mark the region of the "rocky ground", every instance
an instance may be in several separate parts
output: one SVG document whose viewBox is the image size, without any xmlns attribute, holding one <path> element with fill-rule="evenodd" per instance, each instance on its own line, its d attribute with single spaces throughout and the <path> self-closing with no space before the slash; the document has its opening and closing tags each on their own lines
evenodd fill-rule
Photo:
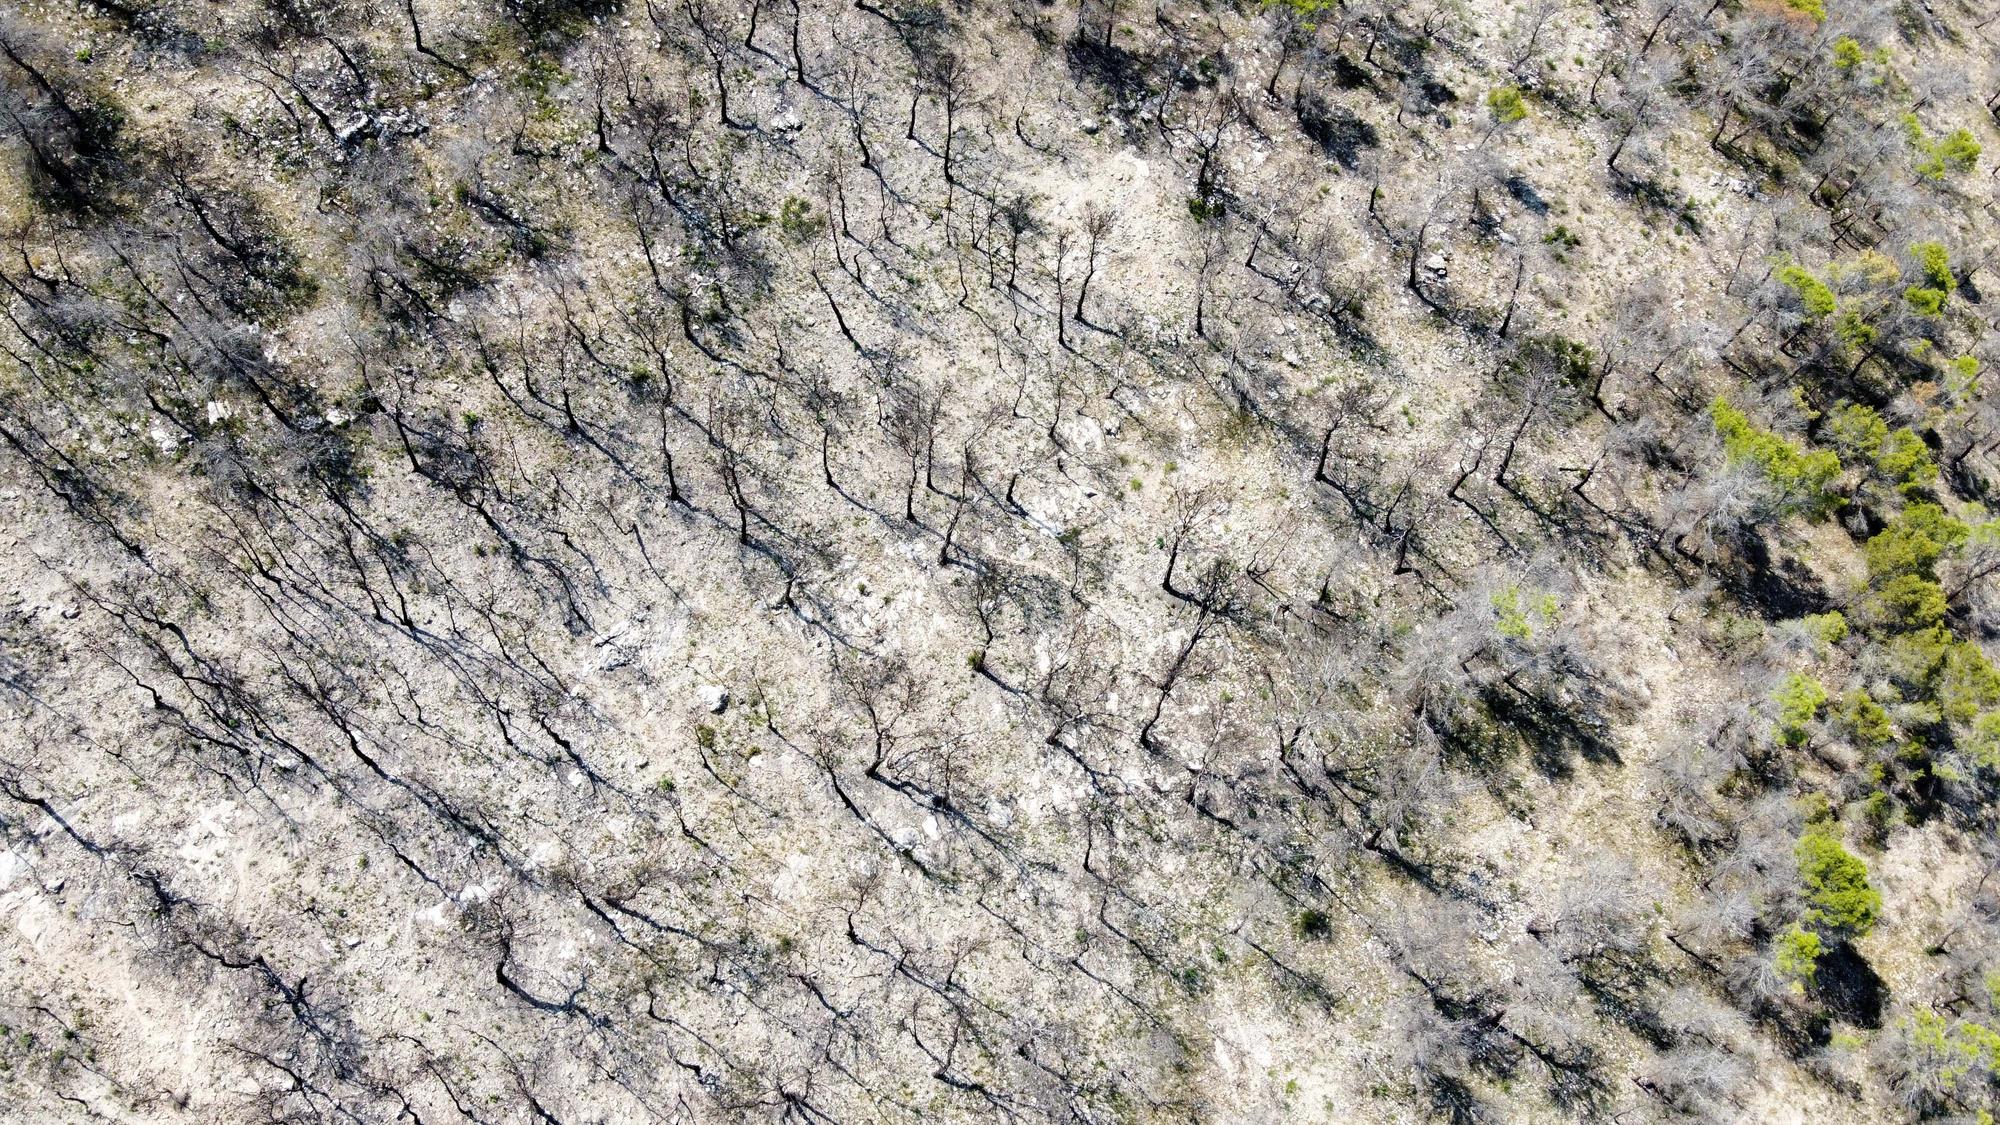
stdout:
<svg viewBox="0 0 2000 1125">
<path fill-rule="evenodd" d="M 2000 1095 L 2000 671 L 1991 666 L 2000 530 L 1982 504 L 2000 476 L 1990 381 L 2000 18 L 1977 3 L 1174 3 L 188 3 L 23 4 L 0 17 L 0 304 L 0 958 L 0 1117 L 24 1121 L 841 1121 L 1988 1120 Z"/>
</svg>

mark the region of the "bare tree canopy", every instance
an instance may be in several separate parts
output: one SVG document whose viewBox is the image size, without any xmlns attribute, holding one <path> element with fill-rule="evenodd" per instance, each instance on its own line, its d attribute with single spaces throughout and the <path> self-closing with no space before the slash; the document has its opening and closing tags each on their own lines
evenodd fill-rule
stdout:
<svg viewBox="0 0 2000 1125">
<path fill-rule="evenodd" d="M 1365 0 L 857 0 L 90 0 L 0 11 L 0 1122 L 1206 1122 L 1991 1120 L 2000 1103 L 2000 634 L 2000 412 L 1992 399 L 2000 19 L 1975 0 L 1613 0 L 1391 4 Z"/>
</svg>

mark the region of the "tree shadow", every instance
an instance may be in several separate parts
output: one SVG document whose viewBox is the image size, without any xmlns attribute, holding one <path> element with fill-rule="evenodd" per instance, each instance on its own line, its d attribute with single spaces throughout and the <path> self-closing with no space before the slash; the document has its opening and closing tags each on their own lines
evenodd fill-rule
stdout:
<svg viewBox="0 0 2000 1125">
<path fill-rule="evenodd" d="M 1066 43 L 1066 58 L 1072 71 L 1079 76 L 1091 79 L 1113 94 L 1121 107 L 1131 107 L 1149 93 L 1147 74 L 1152 61 L 1113 43 L 1078 33 Z"/>
<path fill-rule="evenodd" d="M 1487 688 L 1482 699 L 1492 716 L 1520 734 L 1530 753 L 1530 759 L 1537 770 L 1552 781 L 1572 776 L 1576 758 L 1598 765 L 1622 765 L 1622 757 L 1609 739 L 1609 724 L 1598 718 L 1576 715 L 1571 709 L 1558 706 L 1538 697 L 1498 684 Z"/>
<path fill-rule="evenodd" d="M 1796 557 L 1789 555 L 1774 557 L 1767 542 L 1761 536 L 1750 535 L 1741 543 L 1736 561 L 1741 565 L 1714 568 L 1725 589 L 1743 603 L 1754 608 L 1767 620 L 1794 618 L 1825 612 L 1833 605 L 1819 578 Z"/>
<path fill-rule="evenodd" d="M 1362 150 L 1376 147 L 1379 143 L 1379 135 L 1373 126 L 1346 107 L 1329 103 L 1311 93 L 1302 93 L 1294 99 L 1294 112 L 1303 132 L 1345 170 L 1354 171 L 1358 165 Z"/>
<path fill-rule="evenodd" d="M 1546 216 L 1550 211 L 1550 206 L 1531 183 L 1519 173 L 1509 176 L 1504 184 L 1511 197 L 1536 216 Z"/>
<path fill-rule="evenodd" d="M 1584 963 L 1578 976 L 1584 990 L 1602 1014 L 1626 1028 L 1657 1050 L 1667 1050 L 1675 1044 L 1676 1035 L 1649 999 L 1650 988 L 1664 976 L 1647 958 L 1618 951 L 1609 951 L 1590 958 Z"/>
<path fill-rule="evenodd" d="M 1836 1018 L 1854 1026 L 1871 1030 L 1880 1028 L 1887 995 L 1886 983 L 1849 942 L 1842 942 L 1819 958 L 1814 979 L 1814 991 Z"/>
</svg>

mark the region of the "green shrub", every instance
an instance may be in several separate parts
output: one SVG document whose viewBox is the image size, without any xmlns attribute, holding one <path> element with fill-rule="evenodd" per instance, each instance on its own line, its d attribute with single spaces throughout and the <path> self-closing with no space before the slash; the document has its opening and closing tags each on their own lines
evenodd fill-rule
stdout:
<svg viewBox="0 0 2000 1125">
<path fill-rule="evenodd" d="M 1852 349 L 1865 349 L 1873 345 L 1880 335 L 1880 330 L 1854 311 L 1842 311 L 1835 321 L 1834 330 L 1837 337 L 1843 344 Z"/>
<path fill-rule="evenodd" d="M 1832 290 L 1822 281 L 1804 268 L 1794 265 L 1787 265 L 1778 269 L 1775 274 L 1780 282 L 1793 290 L 1799 298 L 1808 318 L 1812 320 L 1818 320 L 1835 312 L 1837 305 L 1837 300 Z"/>
<path fill-rule="evenodd" d="M 1948 610 L 1944 590 L 1936 581 L 1916 574 L 1902 574 L 1884 581 L 1871 595 L 1868 604 L 1869 614 L 1877 623 L 1899 630 L 1921 630 L 1939 626 Z"/>
<path fill-rule="evenodd" d="M 1226 205 L 1219 200 L 1196 195 L 1190 197 L 1187 204 L 1190 215 L 1200 224 L 1219 218 L 1226 214 Z"/>
<path fill-rule="evenodd" d="M 1928 578 L 1934 576 L 1933 565 L 1948 552 L 1963 544 L 1970 534 L 1969 526 L 1944 511 L 1938 504 L 1918 503 L 1910 505 L 1882 531 L 1869 539 L 1862 550 L 1872 579 L 1880 581 L 1896 576 L 1912 574 Z"/>
<path fill-rule="evenodd" d="M 1559 259 L 1562 251 L 1575 250 L 1581 243 L 1581 236 L 1562 223 L 1558 223 L 1543 236 L 1543 242 L 1558 248 Z M 1582 347 L 1579 345 L 1570 344 L 1575 347 Z M 1583 349 L 1586 353 L 1589 349 Z"/>
<path fill-rule="evenodd" d="M 1338 7 L 1340 0 L 1263 0 L 1263 8 L 1287 10 L 1299 16 L 1310 18 L 1319 16 Z M 1308 23 L 1306 27 L 1310 29 L 1315 25 Z"/>
<path fill-rule="evenodd" d="M 1313 940 L 1323 940 L 1332 934 L 1331 920 L 1326 913 L 1317 909 L 1309 908 L 1300 912 L 1294 919 L 1294 929 L 1300 937 Z"/>
<path fill-rule="evenodd" d="M 1839 459 L 1831 450 L 1803 451 L 1796 445 L 1775 433 L 1755 428 L 1744 413 L 1730 404 L 1725 397 L 1719 396 L 1711 403 L 1711 415 L 1719 436 L 1723 439 L 1725 455 L 1731 464 L 1754 464 L 1782 495 L 1786 508 L 1800 510 L 1811 516 L 1821 515 L 1842 501 L 1825 491 L 1841 471 Z"/>
<path fill-rule="evenodd" d="M 1912 429 L 1905 427 L 1889 433 L 1874 460 L 1876 467 L 1905 491 L 1928 486 L 1937 480 L 1939 471 L 1924 440 Z"/>
<path fill-rule="evenodd" d="M 1837 645 L 1849 634 L 1849 626 L 1843 614 L 1836 610 L 1823 614 L 1809 615 L 1801 619 L 1801 625 L 1813 636 L 1828 646 Z"/>
<path fill-rule="evenodd" d="M 1847 403 L 1836 408 L 1829 414 L 1828 427 L 1832 441 L 1843 457 L 1871 462 L 1885 476 L 1905 489 L 1928 485 L 1937 479 L 1937 469 L 1921 436 L 1907 426 L 1893 431 L 1875 410 L 1865 405 Z"/>
<path fill-rule="evenodd" d="M 1961 128 L 1954 130 L 1932 149 L 1933 159 L 1952 171 L 1965 172 L 1976 166 L 1982 150 L 1969 130 Z"/>
<path fill-rule="evenodd" d="M 1948 646 L 1935 674 L 1933 693 L 1945 719 L 1959 723 L 1972 723 L 1979 712 L 2000 703 L 2000 676 L 1977 644 L 1969 641 L 1959 641 Z"/>
<path fill-rule="evenodd" d="M 1917 314 L 1927 317 L 1937 317 L 1941 315 L 1948 294 L 1943 290 L 1917 286 L 1912 286 L 1905 290 L 1906 301 Z"/>
<path fill-rule="evenodd" d="M 815 214 L 813 207 L 807 200 L 797 197 L 789 197 L 782 203 L 779 218 L 780 227 L 789 238 L 797 242 L 808 242 L 825 230 L 825 220 Z"/>
<path fill-rule="evenodd" d="M 1503 124 L 1518 122 L 1526 117 L 1528 110 L 1521 90 L 1517 86 L 1509 85 L 1494 89 L 1488 94 L 1486 102 L 1496 121 Z"/>
<path fill-rule="evenodd" d="M 1823 951 L 1823 944 L 1818 934 L 1795 924 L 1775 940 L 1775 965 L 1779 974 L 1790 982 L 1794 990 L 1801 991 L 1813 982 L 1816 975 L 1817 962 Z"/>
<path fill-rule="evenodd" d="M 1559 604 L 1553 595 L 1546 593 L 1530 593 L 1524 596 L 1519 586 L 1514 584 L 1492 595 L 1491 603 L 1495 614 L 1495 631 L 1505 638 L 1525 642 L 1533 637 L 1538 623 L 1545 628 L 1554 624 L 1558 617 Z"/>
<path fill-rule="evenodd" d="M 1929 287 L 1949 292 L 1956 288 L 1956 279 L 1950 268 L 1948 250 L 1942 243 L 1934 241 L 1921 241 L 1911 245 L 1910 251 Z"/>
<path fill-rule="evenodd" d="M 1921 178 L 1936 181 L 1942 181 L 1948 173 L 1969 171 L 1976 166 L 1982 150 L 1970 131 L 1963 128 L 1955 129 L 1941 139 L 1931 139 L 1914 113 L 1906 113 L 1901 120 L 1910 143 L 1917 153 L 1916 171 Z"/>
<path fill-rule="evenodd" d="M 1807 923 L 1836 935 L 1859 938 L 1869 932 L 1879 917 L 1882 905 L 1880 893 L 1869 882 L 1866 864 L 1846 850 L 1831 833 L 1819 827 L 1806 832 L 1795 848 L 1800 878 L 1804 882 L 1809 909 L 1806 916 Z"/>
<path fill-rule="evenodd" d="M 1978 716 L 1974 723 L 1971 734 L 1963 743 L 1964 748 L 1976 764 L 1986 768 L 2000 770 L 2000 711 L 1989 711 Z"/>
<path fill-rule="evenodd" d="M 1875 789 L 1862 801 L 1862 816 L 1874 838 L 1879 839 L 1885 835 L 1893 820 L 1895 807 L 1893 799 L 1885 790 Z"/>
<path fill-rule="evenodd" d="M 1874 409 L 1865 405 L 1848 403 L 1835 408 L 1828 417 L 1828 429 L 1834 443 L 1843 454 L 1865 460 L 1873 460 L 1879 452 L 1889 433 L 1888 425 Z"/>
<path fill-rule="evenodd" d="M 1954 1091 L 1971 1075 L 1976 1073 L 1989 1080 L 2000 1077 L 2000 1032 L 1976 1021 L 1963 1020 L 1953 1023 L 1948 1016 L 1917 1008 L 1912 1012 L 1908 1032 L 1912 1051 L 1933 1085 L 1945 1092 Z M 1982 1125 L 1990 1125 L 1993 1119 L 1989 1112 L 1981 1110 L 1976 1120 Z"/>
<path fill-rule="evenodd" d="M 1808 736 L 1807 726 L 1816 718 L 1828 699 L 1826 691 L 1816 678 L 1800 673 L 1791 673 L 1771 697 L 1778 706 L 1778 739 L 1782 745 L 1797 746 L 1805 743 Z"/>
<path fill-rule="evenodd" d="M 1864 690 L 1857 688 L 1849 691 L 1842 697 L 1839 714 L 1842 723 L 1848 730 L 1854 741 L 1865 747 L 1886 745 L 1895 739 L 1895 731 L 1886 710 Z"/>
<path fill-rule="evenodd" d="M 1898 683 L 1907 689 L 1927 693 L 1934 676 L 1942 666 L 1946 653 L 1953 641 L 1952 634 L 1938 623 L 1910 628 L 1891 637 L 1887 643 L 1886 655 L 1889 663 L 1889 672 Z M 1938 596 L 1938 609 L 1942 610 L 1942 593 L 1940 589 Z"/>
</svg>

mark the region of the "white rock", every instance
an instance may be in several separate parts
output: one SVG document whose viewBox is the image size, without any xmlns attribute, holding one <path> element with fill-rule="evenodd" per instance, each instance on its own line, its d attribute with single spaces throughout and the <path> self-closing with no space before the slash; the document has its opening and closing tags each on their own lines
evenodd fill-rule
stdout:
<svg viewBox="0 0 2000 1125">
<path fill-rule="evenodd" d="M 716 685 L 703 685 L 697 688 L 697 696 L 704 709 L 711 713 L 722 713 L 727 707 L 731 698 L 726 689 Z"/>
</svg>

